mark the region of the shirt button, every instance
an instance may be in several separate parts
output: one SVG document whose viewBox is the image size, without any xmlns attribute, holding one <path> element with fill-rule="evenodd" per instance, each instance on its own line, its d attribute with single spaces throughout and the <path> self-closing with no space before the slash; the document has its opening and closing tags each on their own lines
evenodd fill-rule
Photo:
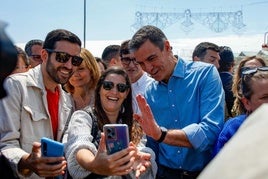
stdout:
<svg viewBox="0 0 268 179">
<path fill-rule="evenodd" d="M 174 103 L 173 105 L 172 103 L 172 107 L 175 107 Z"/>
<path fill-rule="evenodd" d="M 177 152 L 179 155 L 181 153 L 179 149 Z"/>
<path fill-rule="evenodd" d="M 173 90 L 169 90 L 170 94 L 172 91 Z"/>
</svg>

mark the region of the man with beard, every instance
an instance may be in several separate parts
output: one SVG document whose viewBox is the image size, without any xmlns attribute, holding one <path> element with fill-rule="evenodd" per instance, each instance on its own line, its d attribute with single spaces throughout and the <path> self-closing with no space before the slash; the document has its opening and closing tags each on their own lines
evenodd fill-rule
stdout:
<svg viewBox="0 0 268 179">
<path fill-rule="evenodd" d="M 25 73 L 11 75 L 6 80 L 4 84 L 10 95 L 0 101 L 0 106 L 7 116 L 0 116 L 0 130 L 1 138 L 0 145 L 1 153 L 8 159 L 9 163 L 13 170 L 18 176 L 23 177 L 37 178 L 42 177 L 52 177 L 62 175 L 66 167 L 66 161 L 64 157 L 41 157 L 41 145 L 39 142 L 42 137 L 47 137 L 59 141 L 61 141 L 66 126 L 66 122 L 73 110 L 73 104 L 69 95 L 62 90 L 61 85 L 66 83 L 74 72 L 74 66 L 79 66 L 83 60 L 78 56 L 81 49 L 81 40 L 75 34 L 63 29 L 58 29 L 52 31 L 47 34 L 41 54 L 43 63 L 35 68 L 31 69 Z M 56 164 L 51 165 L 52 162 Z"/>
</svg>

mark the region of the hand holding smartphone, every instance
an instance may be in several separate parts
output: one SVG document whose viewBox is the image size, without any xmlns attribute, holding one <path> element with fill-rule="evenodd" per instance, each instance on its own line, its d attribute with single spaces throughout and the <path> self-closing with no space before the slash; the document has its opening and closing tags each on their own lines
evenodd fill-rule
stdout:
<svg viewBox="0 0 268 179">
<path fill-rule="evenodd" d="M 41 148 L 42 156 L 47 157 L 59 157 L 64 156 L 64 144 L 57 141 L 53 140 L 49 138 L 44 137 L 42 138 L 41 139 Z M 64 177 L 61 175 L 57 176 L 52 178 L 58 179 L 62 179 Z M 58 163 L 49 163 L 52 165 Z"/>
<path fill-rule="evenodd" d="M 125 124 L 108 124 L 104 125 L 103 129 L 105 136 L 107 152 L 108 154 L 112 154 L 128 147 L 129 143 L 129 133 L 128 126 Z"/>
<path fill-rule="evenodd" d="M 51 157 L 60 157 L 64 155 L 64 144 L 61 143 L 57 141 L 44 137 L 42 138 L 41 139 L 41 146 L 42 156 Z"/>
</svg>

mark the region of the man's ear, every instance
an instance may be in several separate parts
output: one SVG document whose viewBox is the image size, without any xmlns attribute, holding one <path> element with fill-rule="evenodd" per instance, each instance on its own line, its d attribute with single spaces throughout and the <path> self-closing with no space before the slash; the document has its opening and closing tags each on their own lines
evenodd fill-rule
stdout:
<svg viewBox="0 0 268 179">
<path fill-rule="evenodd" d="M 241 100 L 244 106 L 247 111 L 252 111 L 251 107 L 251 103 L 250 100 L 246 99 L 248 98 L 242 97 Z"/>
<path fill-rule="evenodd" d="M 41 52 L 41 58 L 43 62 L 46 61 L 47 61 L 48 57 L 48 52 L 44 49 L 42 49 Z"/>
<path fill-rule="evenodd" d="M 116 60 L 117 59 L 113 58 L 111 59 L 109 64 L 111 65 L 109 66 L 112 66 L 116 64 Z"/>
<path fill-rule="evenodd" d="M 201 61 L 199 57 L 195 56 L 193 57 L 193 61 Z"/>
<path fill-rule="evenodd" d="M 172 46 L 171 48 L 170 44 L 168 40 L 165 40 L 164 45 L 165 50 L 168 51 L 172 51 Z"/>
</svg>

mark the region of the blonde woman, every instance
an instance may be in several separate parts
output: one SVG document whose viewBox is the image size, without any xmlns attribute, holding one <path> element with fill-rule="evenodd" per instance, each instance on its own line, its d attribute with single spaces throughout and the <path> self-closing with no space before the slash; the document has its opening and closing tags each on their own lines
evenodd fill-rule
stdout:
<svg viewBox="0 0 268 179">
<path fill-rule="evenodd" d="M 259 67 L 266 66 L 265 61 L 262 57 L 254 56 L 249 56 L 251 57 L 247 57 L 240 61 L 240 62 L 235 72 L 233 80 L 232 90 L 235 97 L 234 104 L 232 110 L 232 115 L 235 116 L 243 114 L 246 111 L 243 106 L 241 102 L 242 94 L 240 89 L 241 83 L 241 78 L 242 70 L 246 68 Z"/>
<path fill-rule="evenodd" d="M 84 48 L 82 48 L 81 51 L 80 55 L 83 59 L 83 61 L 80 65 L 76 67 L 74 72 L 68 82 L 65 86 L 66 91 L 70 93 L 71 93 L 72 96 L 75 104 L 75 108 L 76 110 L 86 108 L 84 107 L 90 106 L 92 107 L 94 103 L 94 91 L 99 78 L 101 73 L 100 72 L 98 65 L 95 58 L 91 53 L 91 52 Z"/>
</svg>

